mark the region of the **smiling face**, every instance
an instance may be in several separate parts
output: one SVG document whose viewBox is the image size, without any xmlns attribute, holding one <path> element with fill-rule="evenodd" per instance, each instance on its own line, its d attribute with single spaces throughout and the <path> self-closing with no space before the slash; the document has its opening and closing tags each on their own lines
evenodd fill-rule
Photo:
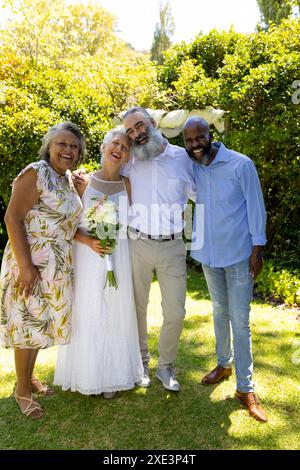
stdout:
<svg viewBox="0 0 300 470">
<path fill-rule="evenodd" d="M 209 156 L 211 148 L 212 136 L 209 127 L 204 125 L 199 122 L 193 122 L 184 127 L 183 132 L 184 142 L 186 150 L 191 157 L 201 162 L 204 158 Z"/>
<path fill-rule="evenodd" d="M 79 157 L 79 140 L 72 132 L 68 131 L 57 131 L 54 135 L 49 146 L 49 162 L 51 166 L 55 171 L 61 175 L 64 175 L 68 169 L 71 170 L 75 167 Z"/>
<path fill-rule="evenodd" d="M 148 118 L 141 112 L 138 111 L 127 115 L 123 122 L 128 136 L 132 142 L 132 152 L 138 159 L 143 161 L 150 160 L 156 157 L 161 151 L 163 140 L 161 135 L 155 127 L 155 123 L 152 118 Z"/>
<path fill-rule="evenodd" d="M 129 157 L 130 147 L 130 143 L 128 137 L 124 135 L 120 134 L 115 134 L 111 141 L 106 144 L 102 146 L 102 150 L 104 159 L 103 165 L 113 165 L 118 167 L 127 163 Z"/>
<path fill-rule="evenodd" d="M 136 112 L 128 115 L 124 120 L 124 125 L 127 134 L 130 139 L 137 145 L 144 145 L 148 142 L 151 129 L 155 127 L 154 122 L 150 121 L 142 112 Z"/>
</svg>

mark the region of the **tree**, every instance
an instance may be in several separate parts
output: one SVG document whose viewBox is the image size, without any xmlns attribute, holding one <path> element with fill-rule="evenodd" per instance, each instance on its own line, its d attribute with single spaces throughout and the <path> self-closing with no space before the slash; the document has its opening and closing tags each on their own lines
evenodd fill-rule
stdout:
<svg viewBox="0 0 300 470">
<path fill-rule="evenodd" d="M 257 0 L 258 5 L 261 13 L 261 18 L 264 24 L 266 29 L 267 29 L 271 22 L 278 24 L 282 21 L 282 19 L 288 18 L 292 15 L 293 7 L 300 7 L 300 0 Z"/>
<path fill-rule="evenodd" d="M 164 60 L 163 52 L 167 50 L 171 45 L 171 39 L 174 33 L 175 29 L 175 25 L 173 17 L 172 18 L 171 8 L 168 0 L 164 5 L 160 4 L 160 9 L 159 14 L 160 22 L 156 24 L 153 41 L 151 49 L 151 59 L 159 64 L 162 64 Z"/>
<path fill-rule="evenodd" d="M 69 5 L 61 0 L 10 0 L 13 12 L 10 21 L 0 29 L 0 225 L 4 208 L 9 198 L 12 180 L 24 166 L 36 159 L 41 140 L 49 127 L 62 120 L 70 120 L 77 124 L 86 135 L 89 159 L 99 160 L 99 145 L 105 132 L 114 125 L 111 119 L 125 109 L 137 104 L 150 108 L 153 97 L 157 94 L 157 83 L 155 66 L 145 54 L 137 53 L 114 35 L 113 28 L 113 17 L 99 6 Z"/>
<path fill-rule="evenodd" d="M 108 47 L 112 48 L 117 40 L 114 34 L 115 17 L 101 7 L 91 3 L 86 6 L 81 4 L 68 5 L 62 0 L 7 0 L 6 4 L 10 5 L 14 17 L 4 26 L 1 32 L 1 44 L 3 48 L 17 52 L 30 59 L 31 65 L 50 64 L 58 68 L 66 65 L 68 59 L 88 55 L 95 55 L 100 49 L 107 52 Z"/>
</svg>

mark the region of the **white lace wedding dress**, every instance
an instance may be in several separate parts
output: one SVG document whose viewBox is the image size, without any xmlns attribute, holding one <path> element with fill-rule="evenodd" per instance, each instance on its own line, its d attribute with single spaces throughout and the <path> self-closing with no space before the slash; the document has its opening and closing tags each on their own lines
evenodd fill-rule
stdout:
<svg viewBox="0 0 300 470">
<path fill-rule="evenodd" d="M 77 391 L 83 394 L 96 394 L 131 389 L 143 376 L 143 367 L 140 354 L 136 316 L 133 292 L 131 264 L 129 245 L 126 235 L 127 217 L 127 195 L 123 181 L 117 182 L 104 181 L 92 175 L 82 198 L 84 211 L 96 202 L 91 198 L 102 197 L 104 193 L 119 206 L 119 215 L 122 226 L 119 236 L 118 242 L 112 255 L 114 270 L 119 289 L 107 286 L 104 288 L 107 271 L 105 261 L 95 252 L 85 245 L 77 241 L 73 241 L 73 250 L 75 274 L 74 283 L 74 301 L 72 315 L 72 327 L 71 344 L 59 347 L 58 352 L 54 383 L 61 386 L 63 390 Z M 79 227 L 86 231 L 83 215 Z"/>
</svg>

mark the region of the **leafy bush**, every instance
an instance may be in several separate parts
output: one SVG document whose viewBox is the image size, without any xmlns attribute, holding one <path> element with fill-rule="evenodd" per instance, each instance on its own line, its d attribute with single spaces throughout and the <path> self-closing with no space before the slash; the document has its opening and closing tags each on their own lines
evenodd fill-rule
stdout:
<svg viewBox="0 0 300 470">
<path fill-rule="evenodd" d="M 79 166 L 79 169 L 83 169 L 88 173 L 94 172 L 100 169 L 101 167 L 100 163 L 95 162 L 97 161 L 91 160 L 87 162 L 86 162 Z"/>
<path fill-rule="evenodd" d="M 114 126 L 113 117 L 128 107 L 137 104 L 150 108 L 152 98 L 157 94 L 156 72 L 155 67 L 146 55 L 137 52 L 116 37 L 114 30 L 114 18 L 99 6 L 67 5 L 61 0 L 51 0 L 47 2 L 24 0 L 21 5 L 14 5 L 15 17 L 0 29 L 0 223 L 1 227 L 0 252 L 6 240 L 6 232 L 3 220 L 5 209 L 10 196 L 12 180 L 29 163 L 36 160 L 41 141 L 48 128 L 61 121 L 70 120 L 77 124 L 86 136 L 88 155 L 88 162 L 99 162 L 99 145 L 108 129 Z"/>
<path fill-rule="evenodd" d="M 272 298 L 280 300 L 290 306 L 295 305 L 300 305 L 300 270 L 277 269 L 275 260 L 266 261 L 263 269 L 256 282 L 255 290 L 266 300 Z"/>
<path fill-rule="evenodd" d="M 266 255 L 283 259 L 294 266 L 299 265 L 300 253 L 299 208 L 300 200 L 300 105 L 295 105 L 292 101 L 292 96 L 295 91 L 292 87 L 293 82 L 300 79 L 300 20 L 284 20 L 280 26 L 271 26 L 267 32 L 263 31 L 249 35 L 232 32 L 222 32 L 212 31 L 207 35 L 200 34 L 190 45 L 184 43 L 176 46 L 167 53 L 164 65 L 159 69 L 160 85 L 164 102 L 172 109 L 180 108 L 191 109 L 211 104 L 225 110 L 227 114 L 225 135 L 218 135 L 215 131 L 215 139 L 223 141 L 228 147 L 247 155 L 255 162 L 260 177 L 268 215 Z"/>
<path fill-rule="evenodd" d="M 77 124 L 86 136 L 89 159 L 99 161 L 99 144 L 107 130 L 114 125 L 112 118 L 126 108 L 138 103 L 147 107 L 157 91 L 155 67 L 146 55 L 136 52 L 115 36 L 115 18 L 99 5 L 69 5 L 63 0 L 50 0 L 46 3 L 35 0 L 25 0 L 19 4 L 9 1 L 15 14 L 0 30 L 0 191 L 3 203 L 7 204 L 10 192 L 11 181 L 22 168 L 30 162 L 36 160 L 41 140 L 49 127 L 61 121 L 70 120 Z"/>
</svg>

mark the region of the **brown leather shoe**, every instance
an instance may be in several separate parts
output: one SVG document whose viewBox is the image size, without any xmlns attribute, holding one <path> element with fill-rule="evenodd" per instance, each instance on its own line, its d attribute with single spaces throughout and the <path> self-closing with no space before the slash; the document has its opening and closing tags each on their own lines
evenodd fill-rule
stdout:
<svg viewBox="0 0 300 470">
<path fill-rule="evenodd" d="M 230 368 L 224 368 L 220 366 L 218 366 L 212 371 L 206 375 L 202 378 L 201 383 L 205 385 L 209 385 L 217 383 L 224 379 L 229 378 L 229 377 L 232 373 L 232 369 Z"/>
<path fill-rule="evenodd" d="M 266 415 L 263 409 L 260 405 L 258 398 L 254 392 L 248 392 L 244 393 L 237 390 L 236 389 L 235 396 L 244 407 L 248 409 L 250 415 L 259 421 L 263 422 L 267 422 L 268 420 Z"/>
</svg>

